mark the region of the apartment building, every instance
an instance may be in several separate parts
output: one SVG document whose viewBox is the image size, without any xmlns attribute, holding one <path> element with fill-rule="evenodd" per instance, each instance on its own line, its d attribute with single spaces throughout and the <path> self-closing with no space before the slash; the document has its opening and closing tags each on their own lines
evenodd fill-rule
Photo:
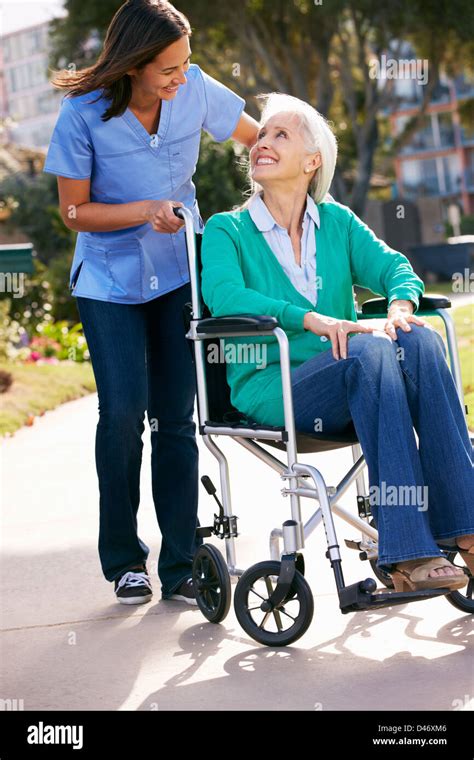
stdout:
<svg viewBox="0 0 474 760">
<path fill-rule="evenodd" d="M 4 35 L 2 39 L 0 90 L 1 119 L 3 127 L 3 143 L 8 142 L 29 148 L 47 149 L 57 116 L 62 94 L 50 86 L 48 68 L 48 55 L 49 47 L 48 32 L 49 22 L 45 22 Z"/>
<path fill-rule="evenodd" d="M 452 78 L 444 76 L 434 91 L 421 127 L 399 153 L 395 160 L 397 192 L 399 196 L 413 200 L 430 197 L 439 199 L 445 212 L 450 204 L 457 203 L 464 215 L 474 214 L 474 122 L 467 117 L 464 107 L 474 98 L 474 82 L 463 76 Z M 407 122 L 419 110 L 422 100 L 422 85 L 414 79 L 398 79 L 396 83 L 397 103 L 396 108 L 390 112 L 391 130 L 393 135 L 400 134 Z"/>
</svg>

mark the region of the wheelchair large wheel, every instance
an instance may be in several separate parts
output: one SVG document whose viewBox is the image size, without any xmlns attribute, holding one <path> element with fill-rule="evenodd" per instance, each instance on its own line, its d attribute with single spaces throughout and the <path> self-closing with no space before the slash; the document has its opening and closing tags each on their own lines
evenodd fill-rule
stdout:
<svg viewBox="0 0 474 760">
<path fill-rule="evenodd" d="M 270 611 L 262 610 L 262 604 L 268 601 L 276 586 L 282 564 L 278 561 L 264 561 L 253 566 L 244 572 L 238 581 L 234 594 L 234 607 L 237 618 L 244 631 L 257 642 L 269 646 L 286 646 L 300 638 L 307 630 L 313 618 L 314 604 L 311 590 L 303 575 L 296 569 L 290 592 L 282 604 Z"/>
<path fill-rule="evenodd" d="M 472 614 L 474 613 L 474 578 L 460 556 L 458 556 L 458 551 L 446 553 L 447 559 L 455 565 L 464 569 L 468 573 L 469 581 L 467 585 L 461 589 L 452 591 L 448 594 L 446 596 L 447 601 L 459 610 Z M 455 561 L 456 557 L 458 558 L 458 562 Z"/>
<path fill-rule="evenodd" d="M 194 588 L 198 605 L 201 611 L 208 621 L 216 624 L 221 622 L 229 612 L 231 600 L 231 589 L 230 576 L 226 562 L 218 549 L 211 544 L 202 544 L 194 555 L 192 574 Z"/>
</svg>

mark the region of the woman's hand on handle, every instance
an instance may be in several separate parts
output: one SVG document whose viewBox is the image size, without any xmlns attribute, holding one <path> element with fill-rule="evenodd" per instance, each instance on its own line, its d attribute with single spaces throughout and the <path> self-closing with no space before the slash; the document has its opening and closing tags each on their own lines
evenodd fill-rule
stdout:
<svg viewBox="0 0 474 760">
<path fill-rule="evenodd" d="M 177 201 L 161 200 L 144 200 L 115 204 L 90 202 L 90 179 L 80 180 L 57 176 L 61 216 L 67 228 L 80 232 L 110 232 L 150 223 L 156 231 L 166 233 L 175 233 L 184 225 L 184 221 L 173 214 L 173 207 L 183 207 L 182 203 Z"/>
<path fill-rule="evenodd" d="M 352 333 L 366 333 L 373 332 L 376 328 L 372 326 L 364 325 L 358 322 L 347 320 L 340 320 L 313 312 L 308 312 L 304 318 L 304 328 L 320 336 L 326 336 L 331 340 L 333 357 L 337 360 L 347 358 L 347 345 L 348 335 Z"/>
<path fill-rule="evenodd" d="M 156 201 L 149 201 L 145 214 L 147 220 L 151 225 L 155 231 L 165 233 L 175 233 L 184 226 L 184 221 L 173 213 L 173 208 L 178 207 L 183 207 L 184 204 L 177 201 L 160 200 Z"/>
</svg>

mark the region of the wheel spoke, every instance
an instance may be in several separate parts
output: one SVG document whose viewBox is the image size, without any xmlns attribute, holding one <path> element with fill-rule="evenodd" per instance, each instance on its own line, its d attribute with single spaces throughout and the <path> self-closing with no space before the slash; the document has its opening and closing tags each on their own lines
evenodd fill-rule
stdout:
<svg viewBox="0 0 474 760">
<path fill-rule="evenodd" d="M 283 628 L 281 620 L 280 612 L 277 607 L 273 610 L 273 614 L 278 630 L 278 632 L 282 632 Z"/>
<path fill-rule="evenodd" d="M 207 590 L 205 590 L 203 596 L 205 604 L 208 609 L 214 609 L 214 606 L 212 602 L 212 599 L 210 599 L 209 594 Z"/>
<path fill-rule="evenodd" d="M 262 620 L 258 626 L 260 630 L 263 629 L 270 615 L 273 615 L 278 632 L 281 632 L 284 628 L 281 617 L 282 614 L 291 620 L 293 625 L 297 618 L 289 614 L 283 606 L 266 612 Z M 274 590 L 270 576 L 266 576 L 258 580 L 264 580 L 268 595 L 268 599 L 272 595 Z M 268 601 L 256 591 L 253 586 L 248 590 L 251 591 L 263 601 Z M 261 610 L 261 606 L 255 607 L 251 607 L 247 606 L 246 608 L 247 614 L 257 610 Z"/>
<path fill-rule="evenodd" d="M 272 595 L 273 591 L 273 587 L 269 576 L 266 576 L 264 580 L 265 580 L 265 584 L 267 589 L 267 592 L 269 597 Z"/>
<path fill-rule="evenodd" d="M 205 581 L 200 583 L 199 586 L 199 590 L 213 590 L 217 591 L 218 590 L 220 586 L 220 582 L 216 579 L 215 581 Z"/>
<path fill-rule="evenodd" d="M 252 585 L 252 587 L 249 589 L 249 593 L 252 592 L 261 599 L 263 600 L 261 601 L 267 601 L 266 599 L 257 592 L 255 590 Z"/>
<path fill-rule="evenodd" d="M 219 600 L 220 596 L 219 595 L 216 591 L 212 589 L 208 589 L 208 593 L 209 597 L 212 601 L 214 607 L 217 607 Z"/>
<path fill-rule="evenodd" d="M 281 608 L 280 607 L 279 612 L 285 615 L 295 622 L 297 618 L 296 617 L 292 617 L 288 612 L 286 612 L 285 608 Z"/>
</svg>

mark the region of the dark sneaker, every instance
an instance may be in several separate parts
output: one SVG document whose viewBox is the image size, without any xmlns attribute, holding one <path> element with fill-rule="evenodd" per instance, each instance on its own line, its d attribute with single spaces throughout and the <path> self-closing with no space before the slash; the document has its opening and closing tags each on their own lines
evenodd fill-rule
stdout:
<svg viewBox="0 0 474 760">
<path fill-rule="evenodd" d="M 134 568 L 124 573 L 114 581 L 117 601 L 124 604 L 142 604 L 150 601 L 152 597 L 152 589 L 151 582 L 146 570 L 146 565 L 142 569 Z"/>
<path fill-rule="evenodd" d="M 197 602 L 193 586 L 192 578 L 187 578 L 178 588 L 175 592 L 168 596 L 163 596 L 162 599 L 170 600 L 183 601 L 191 605 L 197 606 Z"/>
</svg>

